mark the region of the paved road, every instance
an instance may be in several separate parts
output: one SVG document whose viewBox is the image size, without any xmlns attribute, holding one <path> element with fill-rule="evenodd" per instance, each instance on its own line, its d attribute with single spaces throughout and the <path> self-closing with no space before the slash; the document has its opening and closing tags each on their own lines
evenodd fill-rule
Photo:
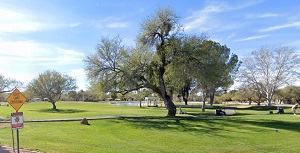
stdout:
<svg viewBox="0 0 300 153">
<path fill-rule="evenodd" d="M 15 148 L 15 152 L 14 152 L 12 147 L 0 146 L 0 153 L 14 153 L 18 152 L 17 149 L 18 148 Z M 26 150 L 24 149 L 20 149 L 20 153 L 41 153 L 41 152 Z"/>
</svg>

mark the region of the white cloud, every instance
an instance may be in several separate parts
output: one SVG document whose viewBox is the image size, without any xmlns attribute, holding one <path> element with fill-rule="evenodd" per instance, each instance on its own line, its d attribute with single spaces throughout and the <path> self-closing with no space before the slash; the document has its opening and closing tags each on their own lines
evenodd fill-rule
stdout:
<svg viewBox="0 0 300 153">
<path fill-rule="evenodd" d="M 129 23 L 127 22 L 111 22 L 113 23 L 108 23 L 106 26 L 106 27 L 111 28 L 125 28 L 129 27 Z"/>
<path fill-rule="evenodd" d="M 1 7 L 0 12 L 0 32 L 8 32 L 13 33 L 38 31 L 39 30 L 43 27 L 43 24 L 33 19 L 33 17 L 23 12 L 5 9 Z"/>
<path fill-rule="evenodd" d="M 82 24 L 79 22 L 73 22 L 75 23 L 71 23 L 70 22 L 69 27 L 74 28 L 72 27 L 77 27 Z"/>
<path fill-rule="evenodd" d="M 40 30 L 42 26 L 42 24 L 38 22 L 25 22 L 21 23 L 16 22 L 14 23 L 0 23 L 0 32 L 18 33 L 23 32 L 32 32 Z"/>
<path fill-rule="evenodd" d="M 274 13 L 264 13 L 262 14 L 249 14 L 245 17 L 252 19 L 255 18 L 253 19 L 260 18 L 269 18 L 274 17 L 283 16 L 281 13 L 281 15 Z"/>
<path fill-rule="evenodd" d="M 70 64 L 80 62 L 81 62 L 83 57 L 84 57 L 84 54 L 76 51 L 75 50 L 59 48 L 56 47 L 48 44 L 40 44 L 36 42 L 32 41 L 6 41 L 0 40 L 0 59 L 1 63 L 18 63 L 22 62 L 26 64 L 41 65 L 49 65 Z"/>
<path fill-rule="evenodd" d="M 226 40 L 230 40 L 237 34 L 234 33 L 232 33 L 226 37 Z"/>
<path fill-rule="evenodd" d="M 82 57 L 85 55 L 83 53 L 75 51 L 76 50 L 64 49 L 60 48 L 56 48 L 56 50 L 57 50 L 62 54 L 69 57 L 72 56 L 77 56 Z"/>
<path fill-rule="evenodd" d="M 22 33 L 35 32 L 45 30 L 50 30 L 60 28 L 70 28 L 77 27 L 81 24 L 80 22 L 64 23 L 59 21 L 53 20 L 48 20 L 52 18 L 52 17 L 41 16 L 38 14 L 34 14 L 28 11 L 25 11 L 21 9 L 16 10 L 7 8 L 1 8 L 0 6 L 0 33 Z"/>
<path fill-rule="evenodd" d="M 119 21 L 121 20 L 121 18 L 112 16 L 110 16 L 105 18 L 100 22 L 106 22 Z"/>
<path fill-rule="evenodd" d="M 204 31 L 213 30 L 217 29 L 216 30 L 220 31 L 225 30 L 230 30 L 235 28 L 239 25 L 237 24 L 226 25 L 219 23 L 221 22 L 217 20 L 216 21 L 215 16 L 220 13 L 225 12 L 242 9 L 256 4 L 262 2 L 262 0 L 258 0 L 260 1 L 240 1 L 239 0 L 237 4 L 230 4 L 230 5 L 223 1 L 219 1 L 215 2 L 216 1 L 211 2 L 205 7 L 199 11 L 194 11 L 191 16 L 187 17 L 186 20 L 185 28 L 184 29 L 188 31 L 191 30 L 198 28 Z"/>
<path fill-rule="evenodd" d="M 261 29 L 259 30 L 262 32 L 268 32 L 276 30 L 288 28 L 292 28 L 295 27 L 300 28 L 300 21 L 296 21 L 298 22 L 294 22 L 281 25 L 273 26 Z"/>
<path fill-rule="evenodd" d="M 200 11 L 196 11 L 192 13 L 193 14 L 186 19 L 188 20 L 187 22 L 184 29 L 186 30 L 190 30 L 198 27 L 202 27 L 203 29 L 203 25 L 209 20 L 211 15 L 220 12 L 222 12 L 224 8 L 219 5 L 210 5 L 204 8 L 204 9 Z"/>
<path fill-rule="evenodd" d="M 291 41 L 286 44 L 286 45 L 291 46 L 300 46 L 300 38 L 299 40 Z"/>
<path fill-rule="evenodd" d="M 13 56 L 31 57 L 38 56 L 40 53 L 45 51 L 45 48 L 43 48 L 37 44 L 33 41 L 6 41 L 0 40 L 0 55 Z"/>
<path fill-rule="evenodd" d="M 0 19 L 3 20 L 10 21 L 14 20 L 18 19 L 16 20 L 21 20 L 27 17 L 24 15 L 24 14 L 16 12 L 11 10 L 7 10 L 3 8 L 1 8 L 0 13 Z"/>
<path fill-rule="evenodd" d="M 265 18 L 272 17 L 276 17 L 280 15 L 273 13 L 266 13 L 264 14 L 258 15 L 259 18 Z"/>
<path fill-rule="evenodd" d="M 124 19 L 117 17 L 110 16 L 100 21 L 92 21 L 92 25 L 96 27 L 97 28 L 113 28 L 111 29 L 120 28 L 126 28 L 130 26 L 130 23 L 129 22 L 121 21 Z"/>
<path fill-rule="evenodd" d="M 239 42 L 253 40 L 264 38 L 269 36 L 267 35 L 260 35 L 258 36 L 253 36 L 241 39 L 234 40 L 234 42 Z"/>
<path fill-rule="evenodd" d="M 86 80 L 84 75 L 83 70 L 75 70 L 79 67 L 81 68 L 83 64 L 82 61 L 85 55 L 78 51 L 72 49 L 68 49 L 61 47 L 58 48 L 57 45 L 45 44 L 40 43 L 33 41 L 16 41 L 0 40 L 0 72 L 6 77 L 13 78 L 25 83 L 25 85 L 31 81 L 32 79 L 37 77 L 39 73 L 49 69 L 53 69 L 58 71 L 65 72 L 69 71 L 68 75 L 69 75 L 77 79 L 77 84 L 81 89 L 85 89 L 86 85 L 85 84 Z"/>
</svg>

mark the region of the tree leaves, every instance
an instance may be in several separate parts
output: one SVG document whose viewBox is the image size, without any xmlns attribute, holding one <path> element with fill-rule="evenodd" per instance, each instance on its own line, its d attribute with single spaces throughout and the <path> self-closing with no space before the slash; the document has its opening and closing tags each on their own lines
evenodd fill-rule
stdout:
<svg viewBox="0 0 300 153">
<path fill-rule="evenodd" d="M 55 71 L 48 70 L 38 75 L 38 77 L 34 79 L 28 84 L 27 89 L 30 93 L 34 93 L 33 94 L 42 98 L 48 98 L 50 102 L 54 103 L 60 99 L 61 94 L 66 93 L 69 91 L 74 90 L 77 88 L 75 79 L 71 77 L 66 74 L 62 74 L 56 71 Z"/>
</svg>

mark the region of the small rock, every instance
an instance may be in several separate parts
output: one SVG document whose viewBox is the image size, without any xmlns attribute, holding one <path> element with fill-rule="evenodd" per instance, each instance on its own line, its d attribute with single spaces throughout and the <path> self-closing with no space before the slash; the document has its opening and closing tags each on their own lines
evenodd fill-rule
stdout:
<svg viewBox="0 0 300 153">
<path fill-rule="evenodd" d="M 89 121 L 85 118 L 84 117 L 81 121 L 81 124 L 87 125 L 91 125 L 87 122 Z"/>
</svg>

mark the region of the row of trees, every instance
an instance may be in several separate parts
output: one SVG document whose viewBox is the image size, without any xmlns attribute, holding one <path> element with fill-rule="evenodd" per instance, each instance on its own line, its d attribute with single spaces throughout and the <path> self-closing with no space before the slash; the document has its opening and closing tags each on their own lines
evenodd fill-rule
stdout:
<svg viewBox="0 0 300 153">
<path fill-rule="evenodd" d="M 236 101 L 244 103 L 249 103 L 250 106 L 253 103 L 257 103 L 255 104 L 259 105 L 263 102 L 267 101 L 266 97 L 261 96 L 254 88 L 253 86 L 249 86 L 247 87 L 243 87 L 238 90 L 232 90 L 228 92 L 221 94 L 216 97 L 216 102 L 221 103 L 221 102 Z M 286 87 L 278 89 L 276 89 L 273 98 L 272 103 L 283 104 L 290 104 L 299 103 L 300 101 L 300 87 L 298 86 L 286 86 Z"/>
</svg>

